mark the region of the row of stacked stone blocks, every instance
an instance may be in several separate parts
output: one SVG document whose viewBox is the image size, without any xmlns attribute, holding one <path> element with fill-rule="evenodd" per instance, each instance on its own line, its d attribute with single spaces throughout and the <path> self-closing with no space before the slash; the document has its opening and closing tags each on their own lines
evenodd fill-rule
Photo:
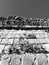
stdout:
<svg viewBox="0 0 49 65">
<path fill-rule="evenodd" d="M 20 55 L 14 54 L 8 55 L 6 54 L 2 56 L 0 63 L 0 65 L 49 65 L 49 54 L 33 54 L 25 53 L 27 54 Z"/>
<path fill-rule="evenodd" d="M 49 33 L 44 30 L 31 30 L 33 31 L 29 30 L 31 31 L 24 30 L 26 31 L 22 30 L 24 31 L 20 30 L 19 31 L 17 30 L 1 30 L 0 33 L 0 44 L 10 44 L 14 43 L 15 44 L 19 44 L 19 41 L 22 41 L 20 40 L 25 41 L 23 43 L 26 41 L 28 41 L 29 44 L 36 43 L 49 43 Z M 19 34 L 19 32 L 20 32 L 20 33 Z"/>
</svg>

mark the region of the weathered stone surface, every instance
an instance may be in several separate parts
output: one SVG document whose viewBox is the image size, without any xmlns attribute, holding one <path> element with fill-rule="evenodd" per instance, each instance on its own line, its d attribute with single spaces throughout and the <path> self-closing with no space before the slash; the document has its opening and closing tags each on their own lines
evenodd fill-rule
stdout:
<svg viewBox="0 0 49 65">
<path fill-rule="evenodd" d="M 3 48 L 4 50 L 5 45 L 0 45 L 0 53 L 2 53 Z"/>
<path fill-rule="evenodd" d="M 20 61 L 20 56 L 22 55 L 17 55 L 13 54 L 12 56 L 11 63 L 13 65 L 21 65 L 23 63 L 21 62 Z"/>
<path fill-rule="evenodd" d="M 46 54 L 37 54 L 36 56 L 38 63 L 38 65 L 48 65 L 48 63 L 47 59 Z"/>
<path fill-rule="evenodd" d="M 10 29 L 12 30 L 6 29 L 2 29 L 4 30 L 0 30 L 0 65 L 49 65 L 49 32 L 48 31 L 44 29 L 45 30 L 38 30 L 38 29 L 36 30 L 18 30 Z M 22 27 L 20 26 L 25 27 L 27 28 L 28 26 L 29 28 L 32 27 L 32 28 L 35 27 L 36 29 L 37 25 L 39 29 L 39 27 L 41 28 L 42 26 L 47 26 L 47 25 L 46 21 L 44 21 L 42 18 L 42 22 L 43 20 L 44 22 L 39 23 L 40 22 L 35 22 L 38 20 L 32 20 L 31 23 L 32 22 L 30 26 L 30 22 L 28 23 L 29 19 L 26 18 L 25 22 L 24 20 L 22 21 L 19 21 L 23 19 L 20 17 L 18 17 L 14 18 L 16 17 L 12 18 L 14 17 L 10 17 L 8 18 L 7 19 L 5 22 L 9 22 L 5 24 L 4 23 L 4 27 L 9 27 L 9 28 L 13 26 L 14 26 L 14 20 L 15 21 L 17 28 L 18 26 Z M 41 27 L 40 27 L 39 25 L 41 25 Z M 13 20 L 13 23 L 10 22 L 12 22 Z M 23 22 L 24 24 L 21 23 Z"/>
<path fill-rule="evenodd" d="M 0 63 L 2 65 L 9 65 L 10 63 L 9 64 L 10 58 L 10 56 L 6 54 L 2 56 Z"/>
<path fill-rule="evenodd" d="M 35 62 L 34 63 L 35 55 L 33 54 L 24 54 L 23 57 L 23 65 L 36 65 L 34 64 Z"/>
</svg>

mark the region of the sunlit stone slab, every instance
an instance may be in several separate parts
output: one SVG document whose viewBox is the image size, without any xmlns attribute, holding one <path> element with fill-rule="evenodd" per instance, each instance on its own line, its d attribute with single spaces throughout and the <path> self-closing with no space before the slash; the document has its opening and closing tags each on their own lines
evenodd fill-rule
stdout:
<svg viewBox="0 0 49 65">
<path fill-rule="evenodd" d="M 19 44 L 19 39 L 14 39 L 14 44 Z"/>
<path fill-rule="evenodd" d="M 8 54 L 9 52 L 10 47 L 11 49 L 11 45 L 6 45 L 4 48 L 4 53 Z"/>
<path fill-rule="evenodd" d="M 47 38 L 48 37 L 46 32 L 42 33 L 37 33 L 36 36 L 38 38 Z"/>
<path fill-rule="evenodd" d="M 10 38 L 11 35 L 9 33 L 6 37 L 6 38 Z"/>
<path fill-rule="evenodd" d="M 38 32 L 36 35 L 36 38 L 41 38 L 40 34 Z"/>
<path fill-rule="evenodd" d="M 38 65 L 48 65 L 47 59 L 47 55 L 45 54 L 36 54 L 36 58 L 38 63 Z"/>
<path fill-rule="evenodd" d="M 46 31 L 43 35 L 47 38 L 48 36 Z"/>
<path fill-rule="evenodd" d="M 1 45 L 1 40 L 2 40 L 0 37 L 0 43 Z"/>
<path fill-rule="evenodd" d="M 15 37 L 16 38 L 20 38 L 20 34 L 16 34 Z"/>
<path fill-rule="evenodd" d="M 27 39 L 27 40 L 30 44 L 33 43 L 46 43 L 46 40 L 44 39 Z"/>
<path fill-rule="evenodd" d="M 45 37 L 44 33 L 41 33 L 39 34 L 40 38 L 45 38 Z"/>
<path fill-rule="evenodd" d="M 34 62 L 35 56 L 34 54 L 24 54 L 23 57 L 23 65 L 35 65 L 35 60 Z"/>
<path fill-rule="evenodd" d="M 2 39 L 1 44 L 8 44 L 8 39 Z"/>
<path fill-rule="evenodd" d="M 3 32 L 1 30 L 0 35 L 1 36 Z"/>
<path fill-rule="evenodd" d="M 12 33 L 12 29 L 11 32 L 10 30 L 8 34 L 11 35 L 12 35 L 13 31 Z"/>
<path fill-rule="evenodd" d="M 44 49 L 45 47 L 45 51 L 46 49 L 49 53 L 49 44 L 44 44 L 42 45 Z"/>
<path fill-rule="evenodd" d="M 11 65 L 21 65 L 22 64 L 22 60 L 20 63 L 20 60 L 21 56 L 16 54 L 13 54 L 12 57 L 11 61 Z"/>
<path fill-rule="evenodd" d="M 13 43 L 14 39 L 8 39 L 8 44 L 13 44 L 14 42 Z"/>
<path fill-rule="evenodd" d="M 40 43 L 46 43 L 46 40 L 41 38 L 42 39 L 38 39 Z"/>
<path fill-rule="evenodd" d="M 13 35 L 18 34 L 15 32 L 17 31 L 13 32 Z"/>
<path fill-rule="evenodd" d="M 1 39 L 5 39 L 6 37 L 6 35 L 1 35 Z"/>
<path fill-rule="evenodd" d="M 1 60 L 0 63 L 2 65 L 9 65 L 10 63 L 10 56 L 6 54 L 4 55 L 3 55 Z"/>
<path fill-rule="evenodd" d="M 2 53 L 3 48 L 4 50 L 5 45 L 0 45 L 0 53 Z"/>
<path fill-rule="evenodd" d="M 32 30 L 32 32 L 36 34 L 37 33 L 44 33 L 46 31 L 42 30 Z"/>
<path fill-rule="evenodd" d="M 12 39 L 16 38 L 14 37 L 16 36 L 12 34 L 8 36 L 7 37 L 7 38 Z"/>
<path fill-rule="evenodd" d="M 49 38 L 45 38 L 46 42 L 49 43 Z"/>
<path fill-rule="evenodd" d="M 36 43 L 40 43 L 38 39 L 28 39 L 26 40 L 30 43 L 28 44 Z"/>
<path fill-rule="evenodd" d="M 49 37 L 49 33 L 47 33 L 48 39 Z"/>
</svg>

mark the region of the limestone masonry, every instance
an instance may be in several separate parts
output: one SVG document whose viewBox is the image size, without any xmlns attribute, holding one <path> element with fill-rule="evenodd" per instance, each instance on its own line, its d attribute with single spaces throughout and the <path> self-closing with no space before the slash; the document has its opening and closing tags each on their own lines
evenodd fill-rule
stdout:
<svg viewBox="0 0 49 65">
<path fill-rule="evenodd" d="M 20 16 L 9 16 L 7 17 L 0 17 L 0 65 L 49 65 L 49 18 L 28 18 Z"/>
</svg>

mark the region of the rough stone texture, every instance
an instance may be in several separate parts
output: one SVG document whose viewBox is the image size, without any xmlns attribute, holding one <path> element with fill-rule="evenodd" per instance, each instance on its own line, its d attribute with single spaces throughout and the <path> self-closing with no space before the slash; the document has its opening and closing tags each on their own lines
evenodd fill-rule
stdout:
<svg viewBox="0 0 49 65">
<path fill-rule="evenodd" d="M 41 49 L 42 51 L 41 46 L 46 50 L 49 52 L 49 33 L 45 32 L 45 30 L 26 30 L 28 31 L 24 30 L 8 30 L 4 29 L 6 30 L 1 30 L 0 33 L 1 33 L 0 36 L 0 65 L 49 65 L 49 53 L 43 52 L 42 53 Z M 28 53 L 26 52 L 25 52 L 28 47 L 28 49 L 29 51 L 29 48 L 33 48 L 35 52 L 36 49 L 36 53 L 34 52 L 29 53 L 30 51 Z M 41 53 L 37 53 L 39 50 L 36 48 L 40 48 L 40 49 Z M 11 47 L 11 53 L 10 55 L 9 51 Z M 34 33 L 36 37 L 33 36 Z M 30 44 L 29 47 L 27 45 Z M 13 46 L 14 48 L 15 50 L 13 50 Z M 17 48 L 19 50 L 16 51 Z M 33 46 L 30 45 L 33 44 Z M 20 54 L 18 54 L 19 51 Z M 20 45 L 23 44 L 22 46 Z M 26 43 L 26 47 L 25 46 Z M 8 33 L 5 33 L 6 32 Z"/>
<path fill-rule="evenodd" d="M 22 32 L 22 30 L 20 30 L 20 34 L 18 30 L 2 30 L 0 33 L 2 34 L 0 35 L 0 44 L 12 44 L 13 42 L 15 43 L 15 42 L 18 42 L 19 43 L 19 40 L 18 39 L 24 38 L 24 40 L 27 39 L 28 42 L 30 43 L 49 43 L 49 33 L 48 33 L 42 30 L 42 32 L 40 30 L 33 31 L 33 30 L 31 31 L 31 30 L 30 31 L 27 31 L 25 30 L 25 32 Z M 3 33 L 7 31 L 8 33 Z M 3 32 L 3 31 L 5 31 Z M 31 35 L 29 36 L 29 35 Z M 14 40 L 16 40 L 14 41 Z M 26 33 L 25 32 L 26 32 Z M 29 33 L 28 33 L 29 32 Z M 31 37 L 32 36 L 32 37 Z M 35 37 L 34 36 L 35 36 Z M 22 40 L 23 40 L 23 39 Z M 17 40 L 18 40 L 18 41 Z M 31 42 L 32 41 L 32 42 Z"/>
<path fill-rule="evenodd" d="M 49 65 L 49 28 L 48 30 L 49 24 L 49 19 L 48 18 L 46 19 L 47 18 L 41 19 L 36 18 L 34 19 L 28 18 L 16 16 L 11 16 L 7 17 L 0 17 L 0 65 Z M 19 28 L 23 27 L 22 28 L 26 27 L 24 28 L 27 29 L 25 28 L 30 28 L 30 30 L 28 29 L 27 30 L 22 29 L 24 30 L 21 29 L 17 30 L 16 31 L 17 27 Z M 16 29 L 14 29 L 15 27 Z M 1 29 L 2 28 L 4 29 Z M 13 29 L 10 29 L 11 28 Z"/>
</svg>

